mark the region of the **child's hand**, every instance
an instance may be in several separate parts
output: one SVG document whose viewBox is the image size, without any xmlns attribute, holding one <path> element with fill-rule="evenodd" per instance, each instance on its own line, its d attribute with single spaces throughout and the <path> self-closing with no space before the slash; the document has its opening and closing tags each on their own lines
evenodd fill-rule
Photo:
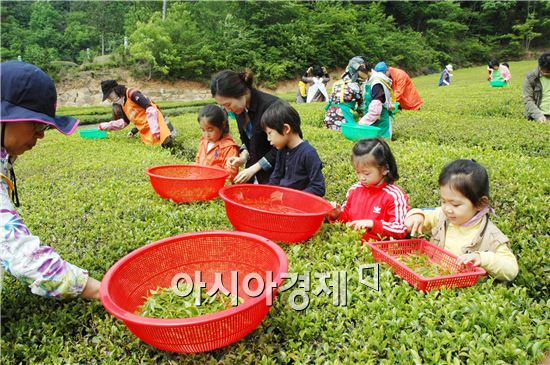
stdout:
<svg viewBox="0 0 550 365">
<path fill-rule="evenodd" d="M 365 229 L 369 229 L 373 227 L 373 221 L 371 220 L 356 220 L 354 221 L 353 221 L 346 223 L 347 226 L 353 228 L 357 230 Z"/>
<path fill-rule="evenodd" d="M 474 265 L 475 266 L 480 266 L 481 262 L 481 258 L 479 253 L 477 252 L 473 252 L 475 253 L 464 254 L 458 257 L 457 259 L 457 263 L 465 265 L 465 264 L 470 263 Z"/>
<path fill-rule="evenodd" d="M 243 158 L 234 156 L 235 157 L 230 157 L 226 162 L 226 168 L 238 168 L 246 163 L 246 162 Z"/>
<path fill-rule="evenodd" d="M 335 219 L 340 215 L 341 211 L 341 205 L 336 202 L 332 201 L 330 202 L 331 206 L 332 204 L 333 210 L 328 213 L 328 216 L 333 219 Z"/>
<path fill-rule="evenodd" d="M 414 236 L 422 234 L 422 229 L 425 217 L 421 214 L 414 214 L 406 218 L 404 223 L 407 227 L 411 233 L 411 236 Z"/>
</svg>

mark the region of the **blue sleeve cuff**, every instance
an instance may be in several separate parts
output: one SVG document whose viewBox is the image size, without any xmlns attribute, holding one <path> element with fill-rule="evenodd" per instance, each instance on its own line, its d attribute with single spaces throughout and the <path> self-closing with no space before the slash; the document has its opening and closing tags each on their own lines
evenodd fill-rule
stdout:
<svg viewBox="0 0 550 365">
<path fill-rule="evenodd" d="M 272 169 L 272 165 L 269 162 L 264 156 L 263 158 L 258 161 L 262 170 L 267 171 L 271 169 Z"/>
</svg>

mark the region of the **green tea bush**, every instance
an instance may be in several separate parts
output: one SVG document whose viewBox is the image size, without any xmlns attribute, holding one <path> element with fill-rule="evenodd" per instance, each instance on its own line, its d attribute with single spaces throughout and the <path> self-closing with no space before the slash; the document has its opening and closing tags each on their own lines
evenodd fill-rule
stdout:
<svg viewBox="0 0 550 365">
<path fill-rule="evenodd" d="M 456 71 L 451 87 L 436 88 L 438 74 L 414 79 L 426 105 L 419 112 L 399 112 L 395 141 L 389 142 L 397 160 L 401 179 L 396 182 L 408 193 L 412 207 L 436 207 L 439 201 L 437 178 L 442 166 L 456 158 L 473 158 L 488 168 L 491 184 L 491 196 L 496 213 L 492 219 L 509 238 L 520 265 L 519 276 L 510 284 L 500 284 L 487 277 L 470 288 L 437 290 L 426 294 L 411 287 L 384 265 L 380 265 L 378 291 L 362 283 L 358 268 L 374 263 L 369 249 L 359 243 L 359 234 L 339 224 L 324 224 L 316 235 L 304 243 L 282 246 L 289 258 L 289 271 L 300 275 L 310 272 L 312 291 L 321 287 L 315 274 L 343 271 L 347 274 L 346 307 L 334 305 L 334 295 L 310 293 L 308 307 L 300 312 L 292 308 L 292 289 L 279 293 L 263 323 L 238 343 L 208 353 L 189 355 L 162 352 L 138 340 L 121 322 L 110 316 L 98 302 L 49 300 L 32 295 L 29 290 L 6 273 L 2 292 L 1 363 L 62 363 L 113 364 L 154 363 L 181 364 L 537 364 L 550 352 L 549 279 L 550 166 L 548 152 L 548 126 L 521 119 L 521 105 L 518 101 L 521 78 L 535 62 L 510 63 L 514 78 L 511 85 L 498 91 L 488 88 L 483 67 Z M 177 205 L 156 196 L 143 170 L 155 165 L 192 162 L 201 135 L 194 112 L 170 118 L 181 133 L 173 150 L 148 147 L 136 139 L 127 139 L 124 133 L 112 133 L 104 140 L 83 140 L 76 134 L 67 138 L 48 130 L 45 139 L 16 162 L 22 206 L 19 211 L 31 231 L 69 260 L 99 278 L 120 258 L 145 244 L 180 233 L 214 229 L 231 229 L 221 200 Z M 324 164 L 328 200 L 344 201 L 347 189 L 357 180 L 350 162 L 351 143 L 338 133 L 322 128 L 323 104 L 295 105 L 302 118 L 304 136 L 316 147 Z M 484 117 L 482 107 L 504 114 Z M 236 125 L 230 127 L 238 141 Z"/>
</svg>

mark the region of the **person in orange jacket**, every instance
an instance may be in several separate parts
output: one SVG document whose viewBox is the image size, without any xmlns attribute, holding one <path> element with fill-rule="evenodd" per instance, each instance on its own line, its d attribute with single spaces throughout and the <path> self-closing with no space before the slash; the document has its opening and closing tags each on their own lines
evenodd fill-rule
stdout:
<svg viewBox="0 0 550 365">
<path fill-rule="evenodd" d="M 120 85 L 114 80 L 105 80 L 101 82 L 101 87 L 103 95 L 103 100 L 107 99 L 114 104 L 113 113 L 117 103 L 122 107 L 122 117 L 112 121 L 100 123 L 99 130 L 113 131 L 120 130 L 132 123 L 136 126 L 130 133 L 129 137 L 139 133 L 141 139 L 145 144 L 152 145 L 162 145 L 162 147 L 168 147 L 177 133 L 168 120 L 164 117 L 159 108 L 153 101 L 138 90 L 128 88 L 124 85 Z"/>
<path fill-rule="evenodd" d="M 395 67 L 389 67 L 383 62 L 381 62 L 375 66 L 375 71 L 382 72 L 392 79 L 392 86 L 396 99 L 399 104 L 399 108 L 407 110 L 418 110 L 423 105 L 423 101 L 417 91 L 411 78 L 405 71 Z"/>
<path fill-rule="evenodd" d="M 206 105 L 199 111 L 198 120 L 202 133 L 202 137 L 200 141 L 195 161 L 198 164 L 226 169 L 230 174 L 231 182 L 235 177 L 240 169 L 235 165 L 226 165 L 227 160 L 231 157 L 238 157 L 240 147 L 235 142 L 229 132 L 229 127 L 227 115 L 224 110 L 216 105 Z"/>
</svg>

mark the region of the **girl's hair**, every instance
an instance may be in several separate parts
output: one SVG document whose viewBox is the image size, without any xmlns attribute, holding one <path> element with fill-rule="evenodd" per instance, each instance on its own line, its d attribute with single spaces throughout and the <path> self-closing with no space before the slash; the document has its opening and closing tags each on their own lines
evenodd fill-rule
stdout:
<svg viewBox="0 0 550 365">
<path fill-rule="evenodd" d="M 446 165 L 445 166 L 439 176 L 439 185 L 442 186 L 448 185 L 450 188 L 459 192 L 464 196 L 471 201 L 474 206 L 478 206 L 481 202 L 483 197 L 489 197 L 489 181 L 486 169 L 474 160 L 462 160 L 456 160 Z"/>
<path fill-rule="evenodd" d="M 121 105 L 117 103 L 113 103 L 112 106 L 112 120 L 117 120 L 123 118 L 124 118 L 124 114 L 123 110 L 122 105 Z"/>
<path fill-rule="evenodd" d="M 125 85 L 118 84 L 118 85 L 113 88 L 113 90 L 119 97 L 123 97 L 126 96 L 126 91 L 127 89 Z"/>
<path fill-rule="evenodd" d="M 213 97 L 218 96 L 234 98 L 238 98 L 245 94 L 248 91 L 252 89 L 253 73 L 249 70 L 239 73 L 229 70 L 224 70 L 217 73 L 212 80 L 211 85 L 211 93 Z"/>
<path fill-rule="evenodd" d="M 276 130 L 279 134 L 283 134 L 284 124 L 288 124 L 290 127 L 292 132 L 298 134 L 302 139 L 301 122 L 299 114 L 288 102 L 281 100 L 275 100 L 266 110 L 262 116 L 261 121 L 261 126 L 264 131 L 266 127 Z"/>
<path fill-rule="evenodd" d="M 498 60 L 496 59 L 491 60 L 488 64 L 488 67 L 493 69 L 498 68 L 500 64 Z"/>
<path fill-rule="evenodd" d="M 388 173 L 384 176 L 384 180 L 389 184 L 391 184 L 399 179 L 397 164 L 388 144 L 387 144 L 383 138 L 377 137 L 378 138 L 364 139 L 360 140 L 353 146 L 352 153 L 352 163 L 357 164 L 359 159 L 370 155 L 374 160 L 379 168 L 384 168 L 388 170 Z"/>
<path fill-rule="evenodd" d="M 324 72 L 321 66 L 317 65 L 315 65 L 314 67 L 313 65 L 313 70 L 312 72 L 313 76 L 318 77 L 322 77 L 324 76 Z"/>
<path fill-rule="evenodd" d="M 223 109 L 216 105 L 205 105 L 199 112 L 197 119 L 199 123 L 203 118 L 211 125 L 221 130 L 222 130 L 222 137 L 229 133 L 229 125 L 227 115 Z"/>
</svg>

